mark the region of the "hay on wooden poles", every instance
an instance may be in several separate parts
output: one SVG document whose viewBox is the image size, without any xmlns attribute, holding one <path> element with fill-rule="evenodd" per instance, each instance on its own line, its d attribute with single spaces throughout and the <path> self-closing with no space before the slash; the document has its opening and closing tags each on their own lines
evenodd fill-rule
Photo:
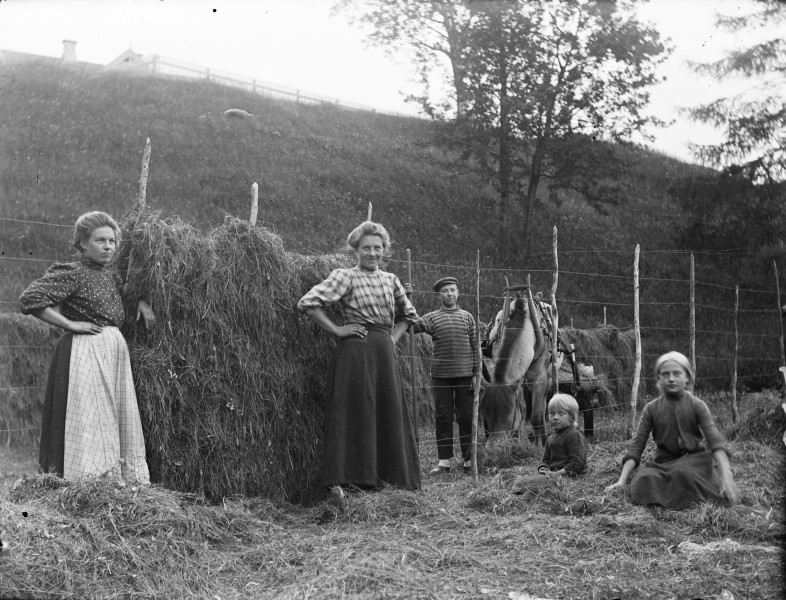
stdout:
<svg viewBox="0 0 786 600">
<path fill-rule="evenodd" d="M 213 501 L 236 493 L 304 503 L 316 498 L 320 463 L 326 378 L 335 341 L 294 308 L 299 298 L 335 268 L 353 264 L 347 254 L 305 256 L 286 251 L 280 238 L 266 229 L 229 217 L 223 225 L 205 234 L 176 218 L 163 219 L 146 211 L 124 220 L 125 239 L 119 258 L 120 266 L 129 265 L 127 287 L 150 300 L 158 322 L 150 332 L 132 323 L 126 327 L 152 478 L 172 490 L 202 492 Z M 425 367 L 418 369 L 417 392 L 426 391 Z M 407 388 L 409 371 L 401 343 L 399 355 Z M 329 317 L 338 319 L 337 310 L 328 310 Z M 420 400 L 424 409 L 432 403 Z"/>
<path fill-rule="evenodd" d="M 45 384 L 54 346 L 61 331 L 33 317 L 14 313 L 1 313 L 0 318 L 0 433 L 0 442 L 9 445 L 25 445 L 36 444 L 40 438 L 40 430 Z"/>
<path fill-rule="evenodd" d="M 606 406 L 611 400 L 616 406 L 625 405 L 630 396 L 635 366 L 635 332 L 631 330 L 622 330 L 613 326 L 605 326 L 600 328 L 582 330 L 569 327 L 560 329 L 560 333 L 565 343 L 574 345 L 576 350 L 576 358 L 578 362 L 593 366 L 595 375 L 603 385 L 599 396 L 600 406 Z M 611 390 L 612 399 L 603 390 Z"/>
</svg>

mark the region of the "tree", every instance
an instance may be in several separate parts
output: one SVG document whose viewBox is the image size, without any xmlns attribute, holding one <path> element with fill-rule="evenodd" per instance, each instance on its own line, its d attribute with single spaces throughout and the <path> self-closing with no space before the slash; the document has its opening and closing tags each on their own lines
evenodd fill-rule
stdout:
<svg viewBox="0 0 786 600">
<path fill-rule="evenodd" d="M 656 31 L 636 21 L 631 3 L 585 0 L 541 0 L 472 5 L 477 19 L 467 36 L 464 67 L 467 90 L 468 143 L 484 170 L 494 178 L 500 197 L 500 220 L 505 233 L 503 240 L 504 254 L 509 257 L 512 252 L 510 218 L 513 199 L 523 206 L 524 216 L 523 236 L 525 256 L 529 255 L 532 223 L 539 184 L 552 166 L 565 163 L 557 153 L 579 135 L 616 141 L 625 140 L 654 119 L 641 116 L 641 111 L 649 99 L 647 87 L 656 81 L 655 67 L 664 59 L 667 52 Z"/>
<path fill-rule="evenodd" d="M 634 19 L 632 4 L 626 0 L 509 0 L 501 3 L 476 0 L 339 0 L 336 7 L 356 22 L 372 27 L 370 41 L 391 48 L 404 42 L 416 49 L 415 66 L 425 88 L 418 100 L 431 117 L 446 117 L 446 104 L 429 91 L 429 83 L 445 64 L 434 57 L 446 57 L 457 117 L 465 147 L 465 159 L 473 158 L 497 190 L 501 242 L 504 256 L 509 259 L 514 251 L 512 217 L 514 208 L 523 208 L 525 253 L 529 255 L 530 233 L 541 178 L 558 173 L 569 174 L 561 150 L 575 146 L 570 136 L 621 141 L 656 119 L 643 117 L 639 112 L 648 101 L 647 86 L 656 81 L 655 68 L 667 55 L 656 31 Z"/>
<path fill-rule="evenodd" d="M 698 63 L 693 65 L 698 73 L 719 78 L 734 76 L 745 76 L 758 83 L 746 93 L 722 99 L 686 111 L 692 118 L 724 129 L 724 140 L 718 144 L 694 145 L 693 149 L 697 158 L 712 166 L 724 168 L 730 174 L 743 174 L 752 180 L 771 183 L 786 180 L 786 46 L 786 42 L 781 36 L 773 38 L 730 53 L 723 59 L 710 63 Z M 741 31 L 748 28 L 773 27 L 781 23 L 786 24 L 786 8 L 783 3 L 773 0 L 759 0 L 753 13 L 739 17 L 717 16 L 716 26 L 732 31 Z"/>
<path fill-rule="evenodd" d="M 404 46 L 414 49 L 414 69 L 423 87 L 422 95 L 408 97 L 418 103 L 426 114 L 433 118 L 443 118 L 449 113 L 451 100 L 455 105 L 458 119 L 462 118 L 465 101 L 465 79 L 463 54 L 467 44 L 466 35 L 472 25 L 473 17 L 466 0 L 336 0 L 332 10 L 333 14 L 342 13 L 351 23 L 368 28 L 370 41 L 392 53 Z M 435 72 L 439 72 L 438 65 L 442 64 L 445 58 L 450 71 L 442 81 L 451 93 L 448 102 L 434 96 L 430 91 Z"/>
</svg>

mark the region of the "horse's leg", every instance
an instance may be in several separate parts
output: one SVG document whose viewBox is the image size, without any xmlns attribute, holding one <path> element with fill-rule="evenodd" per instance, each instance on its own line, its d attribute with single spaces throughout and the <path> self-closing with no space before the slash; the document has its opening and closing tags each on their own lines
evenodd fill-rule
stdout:
<svg viewBox="0 0 786 600">
<path fill-rule="evenodd" d="M 592 396 L 592 392 L 584 387 L 579 387 L 576 393 L 576 399 L 579 407 L 579 411 L 582 415 L 583 419 L 583 427 L 585 437 L 589 437 L 594 435 L 594 420 Z"/>
<path fill-rule="evenodd" d="M 529 404 L 527 400 L 526 385 L 522 385 L 517 388 L 515 396 L 515 404 L 519 420 L 518 424 L 515 423 L 515 414 L 514 417 L 514 427 L 513 436 L 523 441 L 526 432 L 525 428 L 527 420 L 527 408 Z"/>
<path fill-rule="evenodd" d="M 540 372 L 536 376 L 532 389 L 532 409 L 531 424 L 534 432 L 535 438 L 544 447 L 546 440 L 545 419 L 548 390 L 548 377 L 546 373 Z"/>
<path fill-rule="evenodd" d="M 592 394 L 588 392 L 586 400 L 586 407 L 584 413 L 584 431 L 585 437 L 590 437 L 594 436 L 594 404 Z"/>
</svg>

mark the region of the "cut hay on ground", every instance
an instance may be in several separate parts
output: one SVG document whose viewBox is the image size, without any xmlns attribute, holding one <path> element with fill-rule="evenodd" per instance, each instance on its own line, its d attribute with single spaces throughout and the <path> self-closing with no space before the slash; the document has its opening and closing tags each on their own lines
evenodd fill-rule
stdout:
<svg viewBox="0 0 786 600">
<path fill-rule="evenodd" d="M 47 376 L 53 348 L 61 331 L 33 317 L 14 313 L 1 313 L 0 318 L 0 442 L 9 445 L 25 445 L 38 442 L 40 435 L 41 413 Z"/>
<path fill-rule="evenodd" d="M 157 316 L 157 324 L 150 332 L 131 323 L 124 330 L 130 348 L 152 478 L 170 489 L 203 494 L 214 501 L 237 494 L 306 503 L 316 497 L 322 433 L 325 383 L 335 341 L 294 308 L 300 297 L 337 267 L 353 265 L 348 255 L 304 256 L 285 251 L 280 238 L 264 228 L 231 218 L 206 235 L 176 218 L 162 220 L 152 213 L 131 216 L 124 221 L 125 238 L 119 259 L 121 268 L 130 265 L 127 289 L 149 300 Z M 402 340 L 398 347 L 405 386 L 409 386 L 408 345 Z M 415 386 L 421 398 L 429 391 L 426 366 L 420 365 Z M 432 402 L 420 401 L 427 415 Z M 419 349 L 419 358 L 429 353 L 427 348 Z M 337 320 L 337 312 L 331 309 L 328 316 Z"/>
<path fill-rule="evenodd" d="M 207 504 L 197 496 L 153 487 L 123 487 L 103 479 L 68 484 L 46 475 L 22 480 L 13 491 L 0 489 L 0 535 L 6 544 L 0 556 L 0 580 L 4 594 L 16 598 L 202 598 L 275 600 L 362 598 L 424 599 L 485 598 L 623 598 L 630 600 L 661 598 L 717 598 L 725 588 L 737 599 L 783 598 L 782 559 L 783 454 L 755 442 L 732 442 L 732 465 L 744 504 L 730 508 L 703 503 L 685 512 L 633 506 L 625 490 L 606 495 L 603 488 L 617 478 L 625 443 L 591 444 L 589 458 L 590 472 L 576 479 L 551 479 L 538 489 L 519 495 L 508 493 L 505 483 L 519 474 L 534 474 L 540 457 L 531 456 L 516 467 L 480 478 L 478 483 L 458 473 L 425 478 L 422 493 L 387 488 L 375 494 L 350 489 L 307 508 L 257 499 L 227 499 L 220 507 Z M 435 448 L 421 448 L 421 463 L 427 465 Z"/>
<path fill-rule="evenodd" d="M 575 329 L 570 327 L 560 328 L 560 335 L 566 344 L 575 346 L 577 362 L 592 366 L 596 377 L 605 384 L 604 388 L 611 391 L 616 406 L 626 407 L 631 396 L 635 366 L 635 332 L 631 330 L 621 330 L 613 326 L 606 326 L 593 329 Z M 599 398 L 602 404 L 610 399 L 602 393 Z M 639 390 L 640 396 L 644 389 L 643 383 Z"/>
</svg>

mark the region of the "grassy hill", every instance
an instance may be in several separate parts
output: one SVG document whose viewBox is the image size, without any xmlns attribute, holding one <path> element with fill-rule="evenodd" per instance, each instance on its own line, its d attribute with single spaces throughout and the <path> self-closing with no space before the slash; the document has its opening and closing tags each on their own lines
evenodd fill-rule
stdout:
<svg viewBox="0 0 786 600">
<path fill-rule="evenodd" d="M 689 256 L 676 246 L 682 217 L 668 192 L 672 184 L 703 169 L 637 147 L 613 147 L 619 162 L 596 176 L 614 182 L 616 192 L 610 202 L 589 202 L 580 194 L 543 188 L 536 210 L 531 260 L 506 264 L 498 259 L 497 214 L 493 189 L 454 151 L 440 143 L 444 126 L 421 120 L 349 111 L 335 107 L 291 104 L 206 82 L 89 73 L 41 65 L 19 67 L 0 66 L 0 216 L 17 221 L 0 221 L 2 288 L 0 310 L 13 310 L 18 293 L 54 259 L 68 259 L 70 230 L 17 222 L 40 221 L 70 225 L 85 210 L 101 209 L 121 217 L 136 197 L 145 138 L 151 139 L 152 151 L 147 197 L 150 205 L 204 229 L 216 227 L 227 214 L 248 218 L 251 182 L 259 182 L 260 210 L 258 222 L 282 236 L 287 249 L 308 254 L 336 251 L 350 229 L 365 218 L 368 201 L 374 205 L 374 218 L 390 228 L 396 252 L 390 269 L 403 275 L 404 248 L 412 249 L 416 304 L 423 310 L 435 306 L 429 283 L 448 270 L 458 276 L 465 292 L 474 295 L 477 251 L 482 261 L 481 318 L 488 321 L 499 307 L 504 277 L 520 284 L 530 272 L 535 289 L 548 295 L 552 281 L 552 228 L 558 227 L 561 271 L 559 286 L 563 326 L 593 327 L 603 320 L 603 307 L 608 307 L 608 322 L 625 328 L 633 324 L 633 247 L 641 243 L 642 322 L 646 354 L 655 355 L 663 348 L 686 347 Z M 698 304 L 733 308 L 733 288 L 772 289 L 771 266 L 749 257 L 697 255 Z M 727 309 L 702 311 L 699 321 L 706 331 L 732 331 Z M 755 315 L 746 326 L 757 335 L 773 331 L 772 316 Z M 740 301 L 748 308 L 775 307 L 775 299 L 756 293 Z M 755 357 L 777 355 L 776 340 L 750 344 Z M 705 339 L 708 354 L 729 351 L 730 337 Z M 254 113 L 254 119 L 228 119 L 222 113 L 233 106 Z M 474 300 L 465 296 L 463 304 L 474 309 Z M 728 374 L 728 363 L 716 368 Z"/>
</svg>

